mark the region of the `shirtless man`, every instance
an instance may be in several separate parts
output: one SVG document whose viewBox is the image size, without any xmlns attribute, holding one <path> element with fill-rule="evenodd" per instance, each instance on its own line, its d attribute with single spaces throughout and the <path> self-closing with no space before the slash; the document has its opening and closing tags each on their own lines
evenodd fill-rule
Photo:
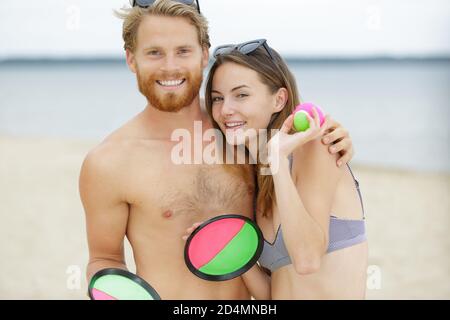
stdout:
<svg viewBox="0 0 450 320">
<path fill-rule="evenodd" d="M 128 66 L 137 77 L 140 92 L 147 98 L 148 104 L 144 110 L 110 135 L 87 155 L 83 163 L 80 175 L 80 193 L 86 216 L 87 233 L 89 248 L 88 280 L 98 271 L 105 268 L 126 268 L 124 257 L 124 236 L 128 238 L 132 246 L 136 267 L 136 274 L 143 278 L 154 287 L 163 299 L 249 299 L 250 295 L 240 276 L 230 281 L 214 282 L 205 281 L 193 275 L 185 265 L 183 255 L 184 243 L 182 236 L 187 228 L 197 221 L 204 221 L 212 217 L 226 213 L 234 213 L 252 217 L 253 179 L 249 166 L 241 165 L 237 171 L 225 170 L 225 165 L 175 165 L 171 159 L 172 148 L 180 142 L 170 140 L 173 131 L 182 128 L 194 134 L 194 121 L 201 121 L 203 130 L 213 128 L 209 118 L 200 106 L 199 91 L 202 79 L 202 73 L 208 62 L 209 39 L 206 19 L 200 15 L 195 7 L 171 1 L 161 0 L 147 10 L 137 7 L 124 14 L 124 39 Z M 338 141 L 344 163 L 351 159 L 352 145 L 347 131 L 329 118 L 327 123 L 333 131 L 329 136 L 331 142 Z"/>
</svg>

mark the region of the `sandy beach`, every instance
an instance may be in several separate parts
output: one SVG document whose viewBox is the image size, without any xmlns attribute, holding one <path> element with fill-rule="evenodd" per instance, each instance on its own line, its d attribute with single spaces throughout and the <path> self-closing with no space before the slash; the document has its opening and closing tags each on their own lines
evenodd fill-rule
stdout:
<svg viewBox="0 0 450 320">
<path fill-rule="evenodd" d="M 78 195 L 78 177 L 81 164 L 87 152 L 99 142 L 74 140 L 0 137 L 0 193 L 1 197 L 0 250 L 2 261 L 0 268 L 0 299 L 86 299 L 85 267 L 88 257 L 84 220 L 84 212 Z M 366 213 L 369 244 L 369 277 L 367 299 L 450 299 L 450 236 L 448 230 L 450 226 L 450 174 L 428 173 L 352 165 L 361 187 Z M 127 263 L 134 269 L 129 246 Z"/>
</svg>

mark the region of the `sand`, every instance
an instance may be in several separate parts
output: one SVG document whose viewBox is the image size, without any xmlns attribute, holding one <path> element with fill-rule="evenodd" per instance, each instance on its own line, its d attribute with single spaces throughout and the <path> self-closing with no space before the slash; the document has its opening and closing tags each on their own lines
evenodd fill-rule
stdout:
<svg viewBox="0 0 450 320">
<path fill-rule="evenodd" d="M 85 267 L 88 259 L 83 210 L 78 193 L 78 178 L 80 167 L 85 155 L 98 142 L 64 139 L 13 138 L 0 136 L 0 258 L 0 299 L 86 299 Z M 450 299 L 450 236 L 448 232 L 450 225 L 450 174 L 424 173 L 394 169 L 359 166 L 355 164 L 352 168 L 360 183 L 366 211 L 369 246 L 369 276 L 367 299 Z M 128 244 L 127 254 L 130 270 L 134 268 Z"/>
</svg>

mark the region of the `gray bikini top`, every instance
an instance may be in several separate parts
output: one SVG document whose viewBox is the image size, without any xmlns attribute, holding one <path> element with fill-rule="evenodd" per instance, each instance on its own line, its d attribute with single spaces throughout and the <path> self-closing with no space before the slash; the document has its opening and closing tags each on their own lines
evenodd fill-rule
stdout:
<svg viewBox="0 0 450 320">
<path fill-rule="evenodd" d="M 327 252 L 331 252 L 358 244 L 366 240 L 365 223 L 365 217 L 363 204 L 358 181 L 355 178 L 349 166 L 347 165 L 355 182 L 356 189 L 357 189 L 363 211 L 362 220 L 358 220 L 340 219 L 330 214 L 329 235 L 329 244 Z M 278 228 L 274 242 L 270 243 L 264 239 L 264 244 L 262 253 L 259 259 L 259 262 L 261 266 L 273 272 L 277 269 L 292 263 L 288 253 L 283 238 L 281 224 Z M 292 154 L 289 158 L 290 167 L 292 170 Z"/>
</svg>

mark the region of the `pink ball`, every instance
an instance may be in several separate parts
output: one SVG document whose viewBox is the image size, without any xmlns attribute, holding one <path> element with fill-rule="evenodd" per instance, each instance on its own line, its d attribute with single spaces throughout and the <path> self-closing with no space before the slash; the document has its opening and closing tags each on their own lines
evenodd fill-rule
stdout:
<svg viewBox="0 0 450 320">
<path fill-rule="evenodd" d="M 315 107 L 319 115 L 320 122 L 320 126 L 322 126 L 325 120 L 325 116 L 323 112 L 320 107 L 317 106 L 312 103 L 308 102 L 306 102 L 297 106 L 294 111 L 294 114 L 299 111 L 306 111 L 312 118 L 313 116 L 313 107 Z"/>
</svg>

